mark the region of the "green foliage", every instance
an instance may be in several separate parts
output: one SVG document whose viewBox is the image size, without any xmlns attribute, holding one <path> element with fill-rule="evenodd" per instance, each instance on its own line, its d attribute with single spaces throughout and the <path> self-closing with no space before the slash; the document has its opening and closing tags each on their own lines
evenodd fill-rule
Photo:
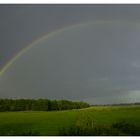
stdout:
<svg viewBox="0 0 140 140">
<path fill-rule="evenodd" d="M 26 135 L 31 136 L 29 135 L 51 136 L 65 135 L 70 136 L 74 135 L 89 136 L 107 136 L 105 135 L 114 136 L 121 136 L 140 135 L 140 106 L 138 105 L 130 105 L 126 106 L 101 106 L 85 108 L 85 109 L 58 111 L 27 111 L 5 112 L 0 112 L 0 135 Z M 56 104 L 55 100 L 54 104 Z M 55 105 L 54 106 L 55 109 Z"/>
<path fill-rule="evenodd" d="M 140 134 L 140 126 L 137 125 L 132 123 L 125 120 L 121 120 L 112 124 L 112 129 L 116 129 L 124 133 L 124 134 L 134 136 L 132 135 L 136 136 L 139 136 Z"/>
<path fill-rule="evenodd" d="M 6 111 L 31 111 L 29 110 L 36 111 L 45 111 L 60 110 L 64 110 L 73 109 L 84 108 L 89 107 L 89 104 L 81 102 L 75 102 L 64 100 L 56 101 L 56 100 L 40 99 L 35 100 L 27 99 L 0 99 L 0 110 L 1 112 Z"/>
<path fill-rule="evenodd" d="M 139 136 L 140 134 L 140 125 L 136 123 L 133 122 L 136 121 L 135 119 L 138 117 L 133 115 L 136 115 L 134 114 L 131 116 L 129 115 L 135 112 L 137 112 L 138 113 L 138 110 L 139 106 L 128 106 L 124 107 L 118 106 L 120 107 L 100 107 L 83 110 L 80 112 L 74 125 L 68 128 L 61 128 L 59 131 L 59 135 L 64 136 Z M 98 118 L 100 117 L 106 120 L 103 122 L 106 122 L 107 119 L 110 119 L 109 122 L 110 120 L 109 124 L 98 122 L 95 117 L 95 114 Z M 116 122 L 113 118 L 113 122 L 111 119 L 112 119 L 111 117 L 117 118 L 119 112 L 119 115 L 124 117 L 122 120 L 119 116 L 117 120 Z M 139 110 L 139 114 L 137 114 L 140 118 L 140 110 Z M 103 116 L 100 115 L 103 115 L 103 113 L 107 114 Z M 130 120 L 129 121 L 129 116 L 132 119 Z M 99 113 L 96 115 L 97 111 Z M 130 114 L 129 114 L 126 113 L 131 112 Z M 107 116 L 108 116 L 108 118 L 104 117 Z M 91 115 L 94 114 L 94 116 Z M 127 117 L 126 114 L 128 115 Z M 127 109 L 129 110 L 126 110 Z M 95 112 L 92 112 L 93 111 Z M 117 116 L 114 116 L 115 115 Z"/>
<path fill-rule="evenodd" d="M 32 129 L 33 124 L 29 122 L 30 123 L 24 122 L 25 123 L 20 122 L 14 123 L 8 122 L 10 123 L 1 124 L 2 129 L 0 131 L 0 135 L 3 136 L 38 136 L 41 134 L 36 130 Z"/>
<path fill-rule="evenodd" d="M 12 130 L 10 131 L 4 131 L 4 134 L 2 130 L 0 133 L 0 136 L 40 136 L 40 133 L 38 131 L 34 131 L 31 129 L 27 130 L 15 131 Z"/>
<path fill-rule="evenodd" d="M 69 128 L 61 128 L 59 131 L 59 135 L 62 136 L 139 136 L 140 134 L 140 126 L 135 125 L 126 121 L 119 121 L 114 123 L 110 126 L 107 126 L 95 124 L 93 122 L 92 126 L 89 122 L 91 122 L 90 119 L 88 123 L 88 121 L 84 124 L 78 125 L 80 126 L 75 125 Z"/>
<path fill-rule="evenodd" d="M 68 128 L 70 129 L 62 128 L 64 129 L 60 129 L 59 134 L 61 136 L 115 136 L 113 135 L 117 136 L 121 134 L 120 133 L 119 131 L 115 131 L 112 129 L 101 126 L 94 126 L 93 128 L 87 127 L 88 128 L 83 128 L 75 126 L 73 127 Z"/>
</svg>

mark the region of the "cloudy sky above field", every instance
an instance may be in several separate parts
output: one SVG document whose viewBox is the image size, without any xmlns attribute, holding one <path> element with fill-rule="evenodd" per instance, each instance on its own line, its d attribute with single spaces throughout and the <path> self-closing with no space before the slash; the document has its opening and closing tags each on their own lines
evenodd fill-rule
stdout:
<svg viewBox="0 0 140 140">
<path fill-rule="evenodd" d="M 17 98 L 39 98 L 60 99 L 81 100 L 86 101 L 92 104 L 104 104 L 136 102 L 140 102 L 140 5 L 0 5 L 0 66 L 1 70 L 0 77 L 0 97 Z M 31 42 L 35 42 L 31 47 L 27 47 Z M 36 41 L 43 36 L 45 38 L 40 40 Z M 20 54 L 17 58 L 18 51 Z M 14 61 L 10 61 L 15 57 Z M 25 48 L 29 49 L 22 51 Z M 6 64 L 10 64 L 7 67 Z"/>
</svg>

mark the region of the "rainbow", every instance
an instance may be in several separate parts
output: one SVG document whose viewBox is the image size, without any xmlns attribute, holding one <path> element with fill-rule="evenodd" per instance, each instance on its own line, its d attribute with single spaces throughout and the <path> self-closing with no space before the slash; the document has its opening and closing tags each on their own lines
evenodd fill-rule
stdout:
<svg viewBox="0 0 140 140">
<path fill-rule="evenodd" d="M 44 40 L 49 40 L 47 39 L 51 38 L 57 34 L 61 33 L 61 32 L 69 30 L 75 28 L 80 27 L 86 25 L 94 25 L 109 24 L 109 25 L 116 24 L 125 24 L 126 26 L 129 25 L 135 25 L 136 27 L 140 27 L 140 22 L 127 21 L 125 20 L 126 21 L 118 20 L 100 20 L 98 21 L 90 21 L 82 23 L 78 23 L 64 27 L 60 29 L 56 30 L 46 34 L 39 38 L 38 38 L 32 42 L 28 45 L 26 46 L 13 56 L 12 59 L 9 60 L 3 67 L 0 71 L 0 76 L 16 61 L 21 55 L 30 49 L 35 45 Z"/>
</svg>

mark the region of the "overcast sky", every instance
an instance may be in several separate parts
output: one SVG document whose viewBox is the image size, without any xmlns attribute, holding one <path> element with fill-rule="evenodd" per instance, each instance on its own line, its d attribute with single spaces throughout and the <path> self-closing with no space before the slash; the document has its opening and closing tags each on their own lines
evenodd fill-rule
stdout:
<svg viewBox="0 0 140 140">
<path fill-rule="evenodd" d="M 0 77 L 0 97 L 17 98 L 38 98 L 61 99 L 79 100 L 86 101 L 92 104 L 100 104 L 121 103 L 136 102 L 140 102 L 140 5 L 0 5 L 0 63 L 1 71 L 5 64 L 9 62 L 12 57 L 29 44 L 44 35 L 48 34 L 52 31 L 56 31 L 62 28 L 63 30 L 59 32 L 55 32 L 51 37 L 45 38 L 26 51 L 12 63 Z"/>
</svg>

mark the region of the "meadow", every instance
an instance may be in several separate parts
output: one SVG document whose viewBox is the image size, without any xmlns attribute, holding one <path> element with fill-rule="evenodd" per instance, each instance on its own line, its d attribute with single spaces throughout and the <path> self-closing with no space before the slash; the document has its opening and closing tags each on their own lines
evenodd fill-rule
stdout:
<svg viewBox="0 0 140 140">
<path fill-rule="evenodd" d="M 71 136 L 74 135 L 140 135 L 140 105 L 129 105 L 125 106 L 98 106 L 81 109 L 77 109 L 62 111 L 29 111 L 7 112 L 0 112 L 0 134 L 1 136 L 6 135 L 6 136 L 13 135 L 23 135 L 21 136 L 27 135 L 31 136 L 29 135 L 37 136 L 35 135 L 44 136 L 57 136 L 62 135 L 60 136 L 67 135 Z"/>
</svg>

